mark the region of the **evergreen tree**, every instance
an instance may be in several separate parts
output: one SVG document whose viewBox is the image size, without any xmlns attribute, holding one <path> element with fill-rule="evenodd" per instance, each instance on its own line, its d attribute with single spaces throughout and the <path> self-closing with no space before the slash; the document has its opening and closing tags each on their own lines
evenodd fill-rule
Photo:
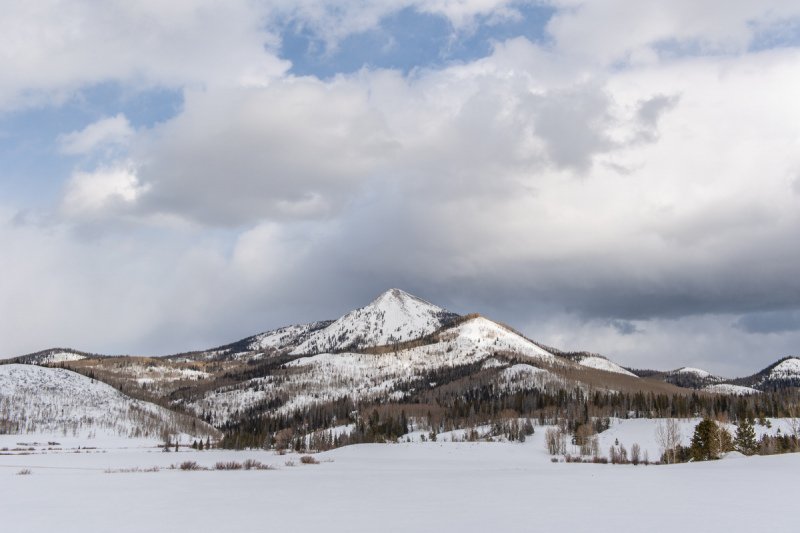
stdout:
<svg viewBox="0 0 800 533">
<path fill-rule="evenodd" d="M 745 455 L 752 455 L 757 451 L 758 447 L 754 427 L 752 421 L 745 418 L 739 422 L 736 433 L 735 440 L 735 446 L 737 450 Z"/>
<path fill-rule="evenodd" d="M 720 433 L 719 435 L 720 428 L 714 420 L 708 419 L 703 419 L 695 428 L 691 443 L 691 455 L 694 460 L 705 460 L 718 459 L 721 451 Z"/>
</svg>

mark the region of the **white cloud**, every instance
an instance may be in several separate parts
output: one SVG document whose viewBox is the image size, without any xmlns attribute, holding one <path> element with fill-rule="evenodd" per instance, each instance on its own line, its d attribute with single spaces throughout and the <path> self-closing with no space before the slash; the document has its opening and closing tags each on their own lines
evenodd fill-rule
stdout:
<svg viewBox="0 0 800 533">
<path fill-rule="evenodd" d="M 81 130 L 62 135 L 59 139 L 60 150 L 63 154 L 75 155 L 88 154 L 103 146 L 127 144 L 134 132 L 127 118 L 122 113 L 99 120 L 87 126 Z"/>
<path fill-rule="evenodd" d="M 617 62 L 650 63 L 657 60 L 660 54 L 668 55 L 685 50 L 695 53 L 715 53 L 736 54 L 746 52 L 756 37 L 800 16 L 800 6 L 792 0 L 769 0 L 759 1 L 737 0 L 708 0 L 701 2 L 690 0 L 649 0 L 634 2 L 619 0 L 587 1 L 583 0 L 554 0 L 550 2 L 559 9 L 547 26 L 559 52 L 564 56 L 607 65 Z"/>
<path fill-rule="evenodd" d="M 51 0 L 33 3 L 22 0 L 9 0 L 3 4 L 3 16 L 0 20 L 0 68 L 4 74 L 0 80 L 0 111 L 26 105 L 57 102 L 82 87 L 112 81 L 134 86 L 181 87 L 239 83 L 244 79 L 272 77 L 282 74 L 288 65 L 264 49 L 276 47 L 276 39 L 263 29 L 266 13 L 258 3 L 246 1 L 219 2 L 212 0 L 162 2 L 150 0 L 134 3 L 116 0 L 100 3 L 84 0 L 66 2 Z"/>
<path fill-rule="evenodd" d="M 62 203 L 62 211 L 69 217 L 80 219 L 102 216 L 113 216 L 133 206 L 149 186 L 140 184 L 132 164 L 118 163 L 113 166 L 100 168 L 92 172 L 75 172 L 68 182 Z"/>
</svg>

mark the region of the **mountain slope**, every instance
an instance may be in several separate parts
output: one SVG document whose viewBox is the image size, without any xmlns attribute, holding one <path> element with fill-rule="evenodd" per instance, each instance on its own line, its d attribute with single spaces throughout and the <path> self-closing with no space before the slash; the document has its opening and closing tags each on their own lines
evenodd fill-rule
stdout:
<svg viewBox="0 0 800 533">
<path fill-rule="evenodd" d="M 800 358 L 796 357 L 785 357 L 755 374 L 746 378 L 732 380 L 731 383 L 755 388 L 764 391 L 773 391 L 791 387 L 800 387 Z"/>
<path fill-rule="evenodd" d="M 323 329 L 313 334 L 304 342 L 292 350 L 291 354 L 312 354 L 330 352 L 353 351 L 369 347 L 387 345 L 412 340 L 434 332 L 458 316 L 428 302 L 398 289 L 390 289 L 379 296 L 368 305 L 350 312 Z"/>
<path fill-rule="evenodd" d="M 587 352 L 570 352 L 566 353 L 562 352 L 557 354 L 582 366 L 599 370 L 625 375 L 631 377 L 639 377 L 604 356 L 598 354 Z"/>
<path fill-rule="evenodd" d="M 202 437 L 210 435 L 217 436 L 218 432 L 206 424 L 191 417 L 173 412 L 156 405 L 128 397 L 109 385 L 65 369 L 19 364 L 0 365 L 0 429 L 5 433 L 29 433 L 87 437 L 110 436 L 152 438 L 159 439 L 164 432 Z"/>
</svg>

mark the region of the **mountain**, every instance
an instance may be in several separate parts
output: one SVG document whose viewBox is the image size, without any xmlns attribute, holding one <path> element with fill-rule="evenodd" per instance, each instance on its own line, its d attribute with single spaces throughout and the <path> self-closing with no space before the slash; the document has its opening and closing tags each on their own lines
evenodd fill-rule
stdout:
<svg viewBox="0 0 800 533">
<path fill-rule="evenodd" d="M 792 356 L 783 358 L 755 374 L 749 377 L 731 380 L 732 384 L 750 387 L 763 391 L 776 391 L 791 387 L 800 387 L 800 358 Z"/>
<path fill-rule="evenodd" d="M 626 369 L 603 356 L 592 352 L 567 352 L 535 342 L 511 328 L 476 314 L 458 315 L 398 289 L 388 290 L 368 304 L 335 320 L 285 326 L 215 348 L 160 357 L 100 356 L 67 349 L 46 350 L 11 361 L 67 368 L 86 376 L 73 375 L 54 386 L 51 373 L 22 395 L 1 393 L 13 406 L 0 411 L 0 424 L 24 429 L 31 419 L 37 426 L 52 418 L 62 428 L 80 423 L 80 412 L 90 412 L 98 427 L 117 432 L 153 433 L 175 417 L 194 427 L 206 421 L 224 432 L 226 447 L 263 446 L 292 439 L 295 448 L 306 446 L 311 436 L 336 429 L 337 442 L 377 442 L 403 435 L 408 427 L 463 428 L 480 424 L 506 428 L 516 416 L 534 416 L 542 420 L 578 413 L 592 413 L 595 418 L 661 413 L 695 416 L 700 412 L 716 415 L 719 408 L 749 402 L 761 412 L 755 392 L 800 385 L 800 359 L 786 358 L 753 376 L 740 380 L 724 380 L 698 368 L 684 367 L 668 372 Z M 89 395 L 87 401 L 60 414 L 51 407 L 62 397 L 81 399 L 101 383 L 114 398 Z M 784 399 L 771 397 L 764 416 L 776 416 L 785 410 Z M 741 395 L 738 402 L 719 402 L 713 394 Z M 40 405 L 34 391 L 37 387 L 53 392 Z M 349 427 L 348 440 L 341 440 L 341 427 Z M 321 446 L 333 445 L 330 434 Z M 114 426 L 113 419 L 123 420 L 122 426 Z M 587 423 L 575 418 L 571 426 Z M 28 416 L 39 409 L 44 416 Z"/>
<path fill-rule="evenodd" d="M 311 354 L 359 350 L 363 348 L 394 344 L 411 340 L 430 334 L 459 316 L 399 289 L 390 289 L 365 306 L 348 313 L 328 326 L 314 333 L 291 352 L 293 354 Z"/>
<path fill-rule="evenodd" d="M 153 438 L 159 440 L 164 433 L 197 437 L 218 436 L 219 432 L 203 422 L 150 403 L 132 398 L 104 383 L 65 369 L 19 364 L 7 364 L 0 367 L 0 432 L 15 434 L 44 434 L 56 436 Z"/>
<path fill-rule="evenodd" d="M 691 367 L 682 367 L 665 373 L 661 378 L 662 380 L 680 387 L 696 389 L 702 389 L 711 385 L 722 383 L 725 379 L 711 374 L 711 373 L 702 369 Z"/>
<path fill-rule="evenodd" d="M 458 318 L 458 323 L 435 333 L 424 344 L 414 340 L 392 346 L 357 352 L 324 353 L 306 357 L 299 357 L 272 371 L 269 375 L 207 392 L 202 397 L 187 404 L 188 408 L 199 415 L 206 413 L 214 424 L 224 424 L 259 405 L 271 405 L 278 414 L 289 414 L 298 410 L 347 398 L 353 402 L 401 400 L 423 390 L 442 384 L 443 375 L 447 379 L 481 373 L 500 388 L 514 386 L 519 381 L 542 383 L 559 378 L 547 370 L 566 363 L 510 329 L 480 316 Z M 517 365 L 513 373 L 503 371 Z"/>
<path fill-rule="evenodd" d="M 12 360 L 16 363 L 42 365 L 78 361 L 92 357 L 99 357 L 95 355 L 67 348 L 54 348 L 18 357 Z"/>
</svg>

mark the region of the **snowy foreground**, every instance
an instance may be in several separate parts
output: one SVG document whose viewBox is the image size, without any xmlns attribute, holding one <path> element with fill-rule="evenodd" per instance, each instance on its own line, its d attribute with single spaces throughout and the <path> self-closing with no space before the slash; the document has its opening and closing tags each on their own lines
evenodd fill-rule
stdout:
<svg viewBox="0 0 800 533">
<path fill-rule="evenodd" d="M 542 430 L 524 443 L 462 443 L 444 442 L 353 446 L 315 455 L 320 464 L 302 465 L 298 456 L 264 451 L 217 451 L 165 453 L 148 447 L 114 448 L 74 451 L 54 451 L 40 445 L 30 455 L 0 455 L 0 514 L 4 531 L 22 532 L 263 531 L 315 531 L 338 532 L 377 531 L 590 531 L 594 532 L 649 531 L 795 531 L 796 474 L 800 469 L 800 454 L 745 458 L 669 466 L 648 466 L 551 463 L 544 450 Z M 170 471 L 169 465 L 191 460 L 210 468 L 218 461 L 240 461 L 254 459 L 275 467 L 267 471 Z M 2 436 L 0 444 L 26 440 L 26 436 Z M 157 466 L 161 469 L 153 472 L 121 472 L 126 469 L 147 469 Z M 31 475 L 17 475 L 22 468 L 30 468 Z"/>
</svg>

